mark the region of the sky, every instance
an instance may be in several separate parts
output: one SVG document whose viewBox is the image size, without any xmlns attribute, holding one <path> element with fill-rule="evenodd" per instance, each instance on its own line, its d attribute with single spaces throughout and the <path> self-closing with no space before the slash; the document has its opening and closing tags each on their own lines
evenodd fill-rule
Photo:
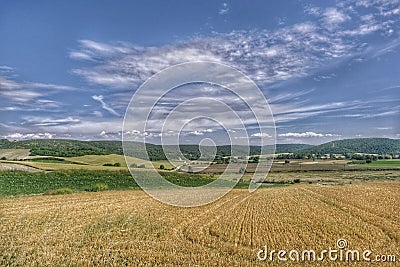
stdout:
<svg viewBox="0 0 400 267">
<path fill-rule="evenodd" d="M 0 1 L 0 137 L 12 140 L 40 138 L 66 138 L 84 140 L 120 140 L 125 112 L 132 97 L 142 83 L 160 71 L 173 65 L 194 61 L 216 62 L 236 68 L 253 80 L 268 101 L 275 122 L 277 142 L 318 144 L 337 139 L 368 137 L 400 138 L 400 1 L 392 0 L 301 1 L 168 1 L 100 1 Z M 182 133 L 184 143 L 195 143 L 202 139 L 214 137 L 221 127 L 218 123 L 201 124 L 194 121 L 189 123 Z M 195 84 L 178 90 L 173 98 L 177 102 L 210 94 L 210 87 Z M 131 129 L 130 134 L 139 139 L 146 135 L 146 141 L 156 143 L 160 138 L 160 134 Z M 216 94 L 214 99 L 232 99 L 222 94 Z M 249 127 L 249 136 L 261 135 Z M 221 116 L 222 121 L 231 119 Z"/>
</svg>

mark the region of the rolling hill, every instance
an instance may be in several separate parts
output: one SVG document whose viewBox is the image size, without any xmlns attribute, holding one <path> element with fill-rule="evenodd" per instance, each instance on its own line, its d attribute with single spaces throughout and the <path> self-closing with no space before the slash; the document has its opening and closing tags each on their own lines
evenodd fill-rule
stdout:
<svg viewBox="0 0 400 267">
<path fill-rule="evenodd" d="M 360 138 L 356 139 L 349 139 L 339 140 L 333 141 L 309 148 L 298 151 L 299 153 L 316 154 L 350 154 L 354 153 L 377 154 L 383 155 L 387 154 L 392 155 L 396 155 L 400 154 L 400 139 L 378 138 Z"/>
<path fill-rule="evenodd" d="M 0 149 L 29 149 L 31 155 L 69 157 L 89 155 L 100 155 L 117 154 L 122 155 L 123 151 L 121 141 L 85 141 L 62 139 L 41 139 L 33 140 L 11 141 L 4 139 L 0 141 Z M 283 153 L 310 154 L 348 154 L 355 153 L 378 154 L 400 154 L 400 139 L 376 138 L 360 138 L 358 139 L 352 139 L 338 140 L 315 146 L 304 144 L 276 144 L 276 154 Z M 146 144 L 148 153 L 151 160 L 165 160 L 166 158 L 161 145 L 150 144 Z M 197 159 L 201 154 L 198 145 L 180 145 L 179 147 L 183 155 L 190 159 Z M 231 146 L 227 145 L 217 146 L 217 155 L 222 156 L 230 156 Z M 167 146 L 167 154 L 173 158 L 177 158 L 178 154 L 176 153 L 177 147 L 171 146 Z M 256 155 L 260 153 L 260 147 L 256 146 L 250 146 L 250 155 Z M 136 156 L 143 158 L 145 157 L 144 151 L 137 151 Z M 205 147 L 203 151 L 210 155 L 213 149 Z M 234 149 L 241 150 L 237 145 Z M 134 141 L 132 146 L 135 147 Z"/>
</svg>

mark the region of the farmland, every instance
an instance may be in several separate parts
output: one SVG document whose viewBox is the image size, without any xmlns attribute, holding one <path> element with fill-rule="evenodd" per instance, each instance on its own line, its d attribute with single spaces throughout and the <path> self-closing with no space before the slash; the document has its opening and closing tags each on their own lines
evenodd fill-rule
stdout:
<svg viewBox="0 0 400 267">
<path fill-rule="evenodd" d="M 115 154 L 93 155 L 80 155 L 71 157 L 51 156 L 28 156 L 26 150 L 10 149 L 4 151 L 9 157 L 0 161 L 0 262 L 0 266 L 208 266 L 280 266 L 286 262 L 257 260 L 257 253 L 267 245 L 269 249 L 296 250 L 313 249 L 319 251 L 335 247 L 338 238 L 346 238 L 350 249 L 371 249 L 373 254 L 394 255 L 400 260 L 400 214 L 397 207 L 400 202 L 400 160 L 380 160 L 369 163 L 355 164 L 348 160 L 313 160 L 305 159 L 275 160 L 267 179 L 256 192 L 250 194 L 247 189 L 256 165 L 250 162 L 235 189 L 216 202 L 196 208 L 181 208 L 169 206 L 153 199 L 141 191 L 129 172 L 123 155 Z M 197 187 L 214 181 L 227 165 L 223 164 L 212 164 L 201 173 L 187 173 L 181 170 L 187 168 L 202 168 L 201 164 L 189 163 L 180 170 L 173 170 L 171 164 L 165 160 L 147 162 L 138 158 L 130 158 L 130 164 L 135 166 L 135 174 L 146 177 L 153 165 L 166 179 L 177 185 Z M 314 265 L 344 266 L 348 263 L 325 261 Z M 365 266 L 365 262 L 357 262 L 355 266 Z"/>
<path fill-rule="evenodd" d="M 400 167 L 400 160 L 383 160 L 381 161 L 375 161 L 371 163 L 367 164 L 370 166 L 378 166 L 379 168 L 379 166 L 396 167 Z"/>
<path fill-rule="evenodd" d="M 89 170 L 93 171 L 100 170 L 126 170 L 127 168 L 125 161 L 124 155 L 108 154 L 110 155 L 88 155 L 73 157 L 39 157 L 29 158 L 22 161 L 0 160 L 0 162 L 6 163 L 19 164 L 47 171 L 66 170 Z M 139 165 L 144 164 L 147 168 L 151 166 L 150 163 L 147 163 L 143 160 L 135 158 L 130 158 L 130 161 L 137 163 Z M 106 164 L 112 164 L 118 163 L 118 167 L 112 166 L 103 166 Z"/>
<path fill-rule="evenodd" d="M 70 195 L 44 196 L 26 196 L 15 198 L 2 198 L 0 204 L 1 265 L 58 266 L 138 266 L 142 265 L 183 266 L 281 266 L 283 262 L 259 262 L 256 253 L 266 245 L 273 249 L 313 249 L 317 251 L 334 247 L 337 239 L 345 237 L 351 249 L 371 249 L 374 254 L 394 254 L 400 257 L 400 214 L 398 210 L 400 199 L 400 182 L 372 182 L 348 186 L 331 186 L 299 185 L 259 190 L 251 194 L 246 190 L 236 189 L 218 201 L 205 206 L 194 208 L 177 208 L 157 202 L 139 190 L 96 192 L 83 192 Z M 347 266 L 348 262 L 336 263 L 325 261 L 325 266 L 340 265 Z M 358 262 L 355 266 L 365 266 L 365 262 Z"/>
</svg>

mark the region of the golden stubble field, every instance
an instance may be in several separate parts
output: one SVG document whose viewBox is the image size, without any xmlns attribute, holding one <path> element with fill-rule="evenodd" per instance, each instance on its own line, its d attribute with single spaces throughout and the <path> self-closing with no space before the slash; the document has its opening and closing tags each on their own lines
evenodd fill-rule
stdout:
<svg viewBox="0 0 400 267">
<path fill-rule="evenodd" d="M 262 189 L 250 194 L 245 190 L 235 190 L 212 204 L 195 208 L 181 208 L 169 206 L 153 200 L 140 190 L 81 193 L 59 196 L 25 196 L 0 199 L 0 266 L 195 266 L 330 266 L 334 265 L 349 266 L 347 262 L 299 262 L 259 261 L 256 253 L 266 245 L 270 249 L 296 250 L 313 249 L 318 251 L 335 247 L 338 238 L 346 238 L 349 249 L 371 249 L 374 254 L 394 254 L 400 257 L 400 182 L 380 182 L 341 186 L 298 185 L 287 187 Z M 355 266 L 365 266 L 366 262 L 356 262 Z M 392 267 L 394 262 L 385 264 Z"/>
</svg>

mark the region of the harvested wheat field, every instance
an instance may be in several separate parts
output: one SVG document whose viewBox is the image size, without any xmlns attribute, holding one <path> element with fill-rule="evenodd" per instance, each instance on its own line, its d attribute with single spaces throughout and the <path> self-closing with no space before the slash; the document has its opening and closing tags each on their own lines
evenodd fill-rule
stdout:
<svg viewBox="0 0 400 267">
<path fill-rule="evenodd" d="M 308 260 L 297 262 L 291 260 L 279 261 L 275 252 L 273 260 L 260 261 L 256 254 L 266 246 L 271 250 L 316 250 L 319 257 L 319 251 L 337 248 L 336 240 L 343 238 L 348 242 L 347 249 L 372 250 L 370 258 L 375 259 L 375 255 L 396 256 L 399 264 L 400 252 L 400 213 L 398 207 L 400 200 L 400 183 L 382 182 L 340 186 L 299 185 L 287 187 L 261 189 L 251 194 L 243 189 L 234 190 L 223 198 L 211 204 L 195 208 L 177 208 L 155 201 L 140 190 L 114 191 L 53 196 L 29 196 L 2 198 L 0 202 L 0 246 L 0 266 L 208 266 L 333 266 L 348 266 L 348 262 L 331 261 L 327 258 L 322 262 Z M 353 262 L 357 266 L 366 266 L 366 261 Z M 392 266 L 396 263 L 392 262 L 385 265 Z"/>
</svg>

